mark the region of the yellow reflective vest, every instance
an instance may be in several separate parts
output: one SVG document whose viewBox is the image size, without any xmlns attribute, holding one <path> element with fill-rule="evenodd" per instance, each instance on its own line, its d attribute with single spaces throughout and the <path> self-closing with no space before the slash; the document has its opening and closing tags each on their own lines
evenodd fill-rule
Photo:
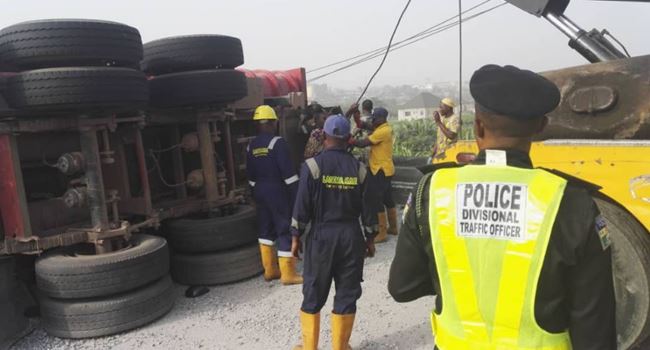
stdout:
<svg viewBox="0 0 650 350">
<path fill-rule="evenodd" d="M 572 349 L 568 333 L 552 334 L 542 329 L 535 320 L 534 308 L 537 285 L 553 225 L 567 181 L 544 170 L 499 166 L 470 165 L 465 167 L 438 170 L 431 176 L 429 218 L 432 243 L 440 284 L 442 303 L 441 314 L 433 312 L 431 318 L 436 346 L 442 350 L 487 350 L 534 349 L 555 350 Z"/>
</svg>

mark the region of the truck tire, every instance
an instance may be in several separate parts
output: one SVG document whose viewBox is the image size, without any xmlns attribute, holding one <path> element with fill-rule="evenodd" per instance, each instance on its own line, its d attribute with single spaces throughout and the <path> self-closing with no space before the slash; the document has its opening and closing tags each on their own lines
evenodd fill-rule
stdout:
<svg viewBox="0 0 650 350">
<path fill-rule="evenodd" d="M 247 82 L 244 73 L 233 70 L 202 70 L 197 71 L 169 74 L 156 77 L 150 80 L 150 88 L 151 92 L 150 101 L 151 106 L 159 108 L 179 107 L 197 105 L 220 105 L 236 101 L 248 95 Z"/>
<path fill-rule="evenodd" d="M 393 162 L 396 167 L 398 166 L 409 167 L 419 167 L 428 165 L 427 160 L 429 159 L 426 157 L 412 157 L 394 156 L 393 158 Z"/>
<path fill-rule="evenodd" d="M 242 247 L 233 250 L 222 252 L 192 255 L 176 254 L 172 254 L 172 276 L 176 282 L 185 285 L 215 285 L 231 283 L 247 279 L 261 274 L 263 270 L 260 259 L 259 245 L 255 244 Z"/>
<path fill-rule="evenodd" d="M 71 300 L 52 299 L 44 296 L 40 301 L 43 326 L 48 333 L 54 336 L 64 338 L 86 338 L 110 335 L 129 330 L 148 324 L 168 313 L 173 307 L 175 295 L 171 278 L 168 275 L 151 284 L 133 291 L 102 298 Z"/>
<path fill-rule="evenodd" d="M 232 69 L 243 64 L 244 60 L 241 41 L 237 38 L 220 35 L 193 35 L 165 38 L 149 42 L 144 45 L 144 56 L 141 66 L 142 70 L 150 74 L 156 75 L 170 73 L 220 68 L 227 69 Z"/>
<path fill-rule="evenodd" d="M 15 109 L 61 111 L 69 109 L 80 110 L 109 110 L 113 111 L 134 109 L 146 106 L 148 99 L 148 90 L 146 78 L 143 72 L 125 68 L 93 67 L 76 67 L 74 68 L 59 68 L 43 69 L 23 72 L 8 78 L 5 96 L 9 105 Z"/>
<path fill-rule="evenodd" d="M 637 220 L 621 207 L 601 198 L 594 198 L 607 224 L 612 243 L 612 259 L 616 300 L 616 310 L 618 349 L 630 349 L 645 340 L 650 334 L 650 236 Z"/>
<path fill-rule="evenodd" d="M 129 248 L 100 255 L 83 255 L 77 254 L 80 246 L 51 251 L 45 254 L 37 260 L 35 267 L 37 285 L 40 291 L 50 297 L 64 299 L 88 298 L 106 296 L 135 289 L 160 278 L 169 272 L 169 253 L 166 241 L 160 237 L 141 234 L 132 236 Z"/>
<path fill-rule="evenodd" d="M 418 169 L 413 166 L 395 166 L 395 173 L 392 179 L 392 191 L 393 199 L 397 205 L 405 205 L 409 195 L 419 180 L 423 175 Z"/>
<path fill-rule="evenodd" d="M 90 66 L 119 66 L 137 68 L 143 54 L 142 41 L 139 31 L 135 28 L 119 23 L 95 20 L 75 20 L 62 19 L 58 20 L 44 20 L 24 22 L 0 30 L 0 61 L 22 70 L 57 67 Z"/>
<path fill-rule="evenodd" d="M 196 218 L 190 217 L 166 221 L 165 226 L 166 237 L 174 251 L 182 253 L 201 253 L 221 251 L 234 248 L 252 243 L 257 241 L 258 228 L 255 208 L 247 205 L 243 205 L 238 207 L 233 215 L 221 217 L 207 218 L 202 217 Z"/>
</svg>

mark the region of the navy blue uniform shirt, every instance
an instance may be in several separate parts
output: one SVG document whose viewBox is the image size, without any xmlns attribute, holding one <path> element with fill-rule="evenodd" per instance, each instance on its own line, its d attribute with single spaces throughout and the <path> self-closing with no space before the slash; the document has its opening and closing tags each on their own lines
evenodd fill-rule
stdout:
<svg viewBox="0 0 650 350">
<path fill-rule="evenodd" d="M 251 141 L 247 149 L 247 176 L 250 184 L 254 189 L 258 183 L 283 183 L 289 186 L 289 190 L 290 198 L 295 198 L 296 186 L 298 180 L 287 143 L 283 138 L 270 133 L 261 133 Z"/>
<path fill-rule="evenodd" d="M 292 235 L 302 235 L 307 223 L 312 222 L 312 227 L 317 224 L 338 223 L 352 222 L 358 224 L 360 216 L 365 229 L 366 237 L 377 231 L 375 228 L 365 226 L 370 222 L 371 215 L 377 215 L 370 210 L 365 210 L 362 198 L 366 169 L 359 161 L 343 149 L 327 149 L 307 162 L 301 167 L 299 186 L 293 213 L 292 228 Z M 314 176 L 307 163 L 311 161 L 316 162 L 318 170 L 318 176 Z"/>
</svg>

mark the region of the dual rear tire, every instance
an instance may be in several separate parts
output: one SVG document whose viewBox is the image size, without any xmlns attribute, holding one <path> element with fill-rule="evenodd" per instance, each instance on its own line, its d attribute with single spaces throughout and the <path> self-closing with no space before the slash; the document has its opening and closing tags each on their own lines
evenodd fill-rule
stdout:
<svg viewBox="0 0 650 350">
<path fill-rule="evenodd" d="M 180 284 L 189 285 L 217 285 L 231 283 L 257 276 L 263 272 L 257 240 L 257 221 L 255 208 L 248 205 L 239 205 L 231 215 L 219 217 L 191 217 L 169 220 L 165 225 L 165 231 L 174 252 L 171 259 L 171 269 L 174 280 Z"/>
<path fill-rule="evenodd" d="M 94 66 L 107 66 L 137 68 L 143 56 L 143 48 L 140 34 L 137 29 L 126 25 L 114 22 L 94 20 L 42 20 L 19 23 L 5 28 L 0 31 L 0 61 L 18 70 L 28 70 L 55 67 Z"/>
<path fill-rule="evenodd" d="M 120 23 L 92 20 L 75 20 L 64 19 L 23 22 L 0 30 L 0 61 L 19 72 L 15 75 L 8 77 L 4 93 L 8 106 L 19 111 L 34 112 L 63 112 L 73 110 L 78 113 L 99 112 L 112 113 L 137 110 L 146 107 L 148 100 L 148 89 L 146 77 L 138 68 L 143 55 L 142 41 L 137 29 Z"/>
<path fill-rule="evenodd" d="M 26 71 L 7 78 L 5 97 L 9 105 L 13 108 L 26 111 L 55 111 L 78 110 L 91 111 L 96 110 L 127 111 L 140 109 L 146 107 L 149 99 L 148 85 L 145 75 L 141 72 L 132 69 L 107 67 L 74 67 L 72 68 L 51 68 Z"/>
<path fill-rule="evenodd" d="M 76 246 L 50 251 L 36 261 L 36 281 L 39 289 L 42 319 L 45 330 L 52 335 L 65 338 L 83 338 L 110 335 L 145 325 L 164 315 L 173 307 L 175 296 L 171 279 L 169 275 L 169 253 L 166 241 L 160 237 L 141 234 L 132 237 L 126 249 L 100 255 L 92 255 L 85 246 Z"/>
<path fill-rule="evenodd" d="M 40 300 L 43 325 L 49 334 L 63 338 L 84 338 L 104 336 L 118 333 L 140 327 L 150 323 L 163 316 L 171 310 L 176 296 L 170 276 L 167 275 L 149 285 L 127 292 L 106 297 L 82 299 L 57 299 L 43 296 Z"/>
<path fill-rule="evenodd" d="M 244 73 L 233 69 L 244 62 L 242 46 L 239 39 L 221 35 L 195 35 L 165 38 L 146 43 L 144 47 L 144 58 L 142 62 L 142 70 L 154 76 L 150 81 L 151 96 L 150 101 L 152 107 L 161 109 L 200 106 L 222 106 L 245 97 L 248 93 L 247 81 Z"/>
</svg>

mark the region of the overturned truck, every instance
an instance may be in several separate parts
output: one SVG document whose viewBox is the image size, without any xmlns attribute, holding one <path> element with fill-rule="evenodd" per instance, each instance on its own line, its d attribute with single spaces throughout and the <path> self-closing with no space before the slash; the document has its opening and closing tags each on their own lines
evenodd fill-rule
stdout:
<svg viewBox="0 0 650 350">
<path fill-rule="evenodd" d="M 236 70 L 244 62 L 241 40 L 223 35 L 204 35 L 163 38 L 143 45 L 137 29 L 118 23 L 86 20 L 48 20 L 22 23 L 0 30 L 0 219 L 0 348 L 6 347 L 30 326 L 24 315 L 25 308 L 34 302 L 24 286 L 36 285 L 43 327 L 53 336 L 79 338 L 108 335 L 146 324 L 164 315 L 173 306 L 172 278 L 182 284 L 223 284 L 248 278 L 261 273 L 256 235 L 255 209 L 249 202 L 245 172 L 245 147 L 256 132 L 251 118 L 255 107 L 266 102 L 274 105 L 280 117 L 280 131 L 298 151 L 303 140 L 297 139 L 300 111 L 306 104 L 305 69 L 285 71 Z"/>
</svg>

